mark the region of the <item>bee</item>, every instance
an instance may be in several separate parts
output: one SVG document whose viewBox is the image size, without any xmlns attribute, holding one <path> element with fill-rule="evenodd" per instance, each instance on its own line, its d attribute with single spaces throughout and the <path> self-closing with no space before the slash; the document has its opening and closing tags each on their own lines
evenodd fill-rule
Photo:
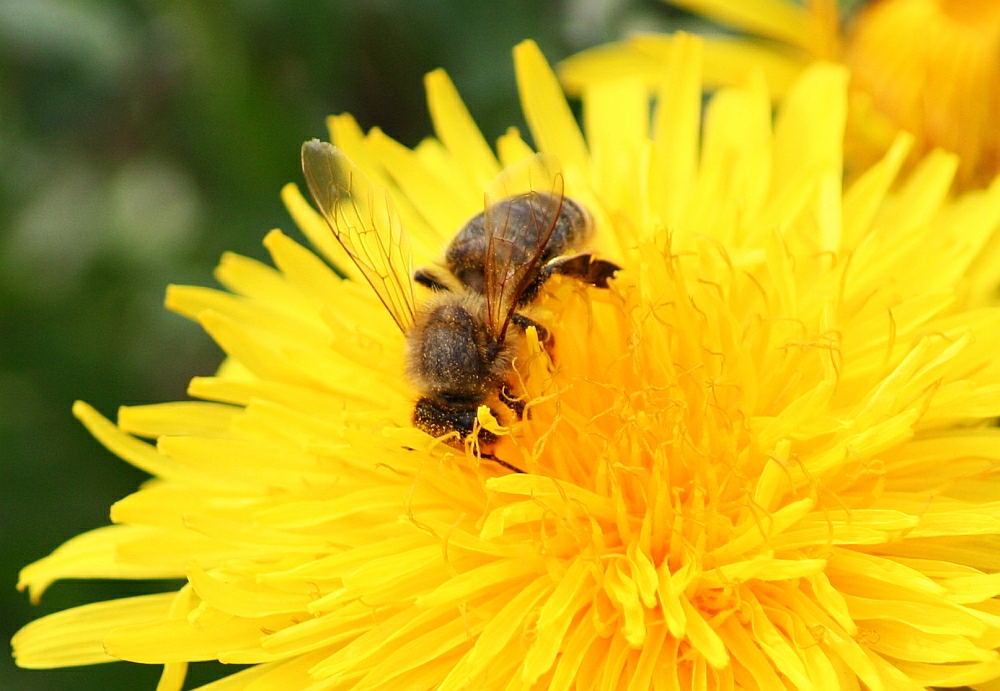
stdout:
<svg viewBox="0 0 1000 691">
<path fill-rule="evenodd" d="M 453 443 L 461 443 L 476 430 L 479 406 L 487 405 L 496 418 L 495 404 L 500 402 L 520 417 L 524 406 L 509 393 L 514 359 L 525 346 L 525 331 L 534 325 L 540 340 L 548 340 L 547 330 L 517 310 L 534 300 L 542 283 L 559 272 L 605 287 L 615 265 L 584 254 L 565 258 L 560 254 L 581 244 L 591 232 L 592 224 L 584 208 L 563 196 L 561 174 L 548 172 L 549 162 L 539 153 L 519 169 L 540 171 L 550 190 L 491 199 L 488 192 L 485 210 L 465 225 L 449 246 L 442 270 L 426 269 L 413 274 L 409 242 L 387 189 L 371 183 L 344 153 L 329 143 L 312 140 L 302 146 L 303 173 L 313 198 L 338 241 L 364 275 L 406 338 L 406 367 L 409 380 L 420 393 L 412 417 L 414 426 L 436 437 L 457 433 Z M 413 282 L 432 288 L 435 292 L 418 307 L 414 295 Z M 480 427 L 476 441 L 487 448 L 497 441 L 496 436 Z M 514 175 L 509 167 L 490 188 L 504 191 Z M 519 469 L 488 454 L 481 454 L 519 473 Z"/>
</svg>

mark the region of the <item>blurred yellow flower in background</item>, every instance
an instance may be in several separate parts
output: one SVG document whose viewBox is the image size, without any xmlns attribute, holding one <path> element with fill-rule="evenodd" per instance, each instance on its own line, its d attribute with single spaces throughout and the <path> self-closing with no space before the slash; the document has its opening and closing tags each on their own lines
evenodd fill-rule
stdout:
<svg viewBox="0 0 1000 691">
<path fill-rule="evenodd" d="M 561 162 L 567 194 L 589 208 L 597 224 L 597 249 L 623 266 L 607 292 L 556 279 L 532 312 L 555 337 L 551 356 L 534 340 L 517 366 L 531 414 L 499 433 L 502 457 L 528 472 L 521 475 L 436 442 L 409 425 L 414 396 L 403 377 L 403 337 L 295 185 L 284 189 L 285 203 L 306 237 L 347 279 L 278 230 L 264 240 L 277 269 L 232 254 L 224 257 L 216 276 L 230 292 L 172 286 L 166 304 L 201 323 L 229 355 L 218 375 L 191 381 L 192 401 L 121 409 L 115 425 L 81 402 L 73 412 L 107 448 L 155 477 L 111 509 L 114 525 L 81 535 L 22 571 L 20 586 L 36 597 L 59 578 L 184 578 L 180 591 L 92 604 L 33 621 L 13 639 L 19 665 L 39 668 L 123 660 L 166 665 L 158 691 L 180 690 L 188 662 L 211 659 L 251 665 L 202 691 L 374 689 L 904 689 L 984 683 L 1000 675 L 1000 430 L 991 424 L 1000 413 L 1000 309 L 985 307 L 1000 265 L 992 240 L 1000 218 L 1000 186 L 948 199 L 957 157 L 934 152 L 898 181 L 913 138 L 900 134 L 880 161 L 843 190 L 843 133 L 848 114 L 848 73 L 844 67 L 818 61 L 789 82 L 776 115 L 763 79 L 720 89 L 702 110 L 702 40 L 678 34 L 657 79 L 652 117 L 648 84 L 637 78 L 605 79 L 585 86 L 581 132 L 544 57 L 531 41 L 514 49 L 520 96 L 535 145 Z M 437 136 L 410 150 L 375 129 L 365 135 L 349 115 L 330 118 L 331 139 L 374 184 L 388 189 L 420 263 L 434 260 L 460 224 L 482 208 L 482 192 L 497 172 L 533 153 L 513 128 L 490 149 L 443 71 L 427 75 L 429 104 Z"/>
<path fill-rule="evenodd" d="M 852 70 L 844 160 L 849 175 L 863 171 L 882 157 L 901 129 L 916 137 L 909 164 L 937 147 L 961 156 L 957 179 L 959 190 L 987 185 L 1000 171 L 1000 56 L 1000 4 L 990 0 L 873 0 L 850 17 L 840 17 L 835 0 L 807 0 L 803 6 L 789 0 L 666 0 L 749 36 L 708 36 L 705 59 L 706 86 L 741 85 L 753 69 L 763 72 L 774 95 L 779 98 L 807 66 L 816 60 L 840 60 Z M 670 52 L 671 35 L 637 35 L 621 44 L 596 48 L 569 59 L 561 66 L 561 76 L 570 93 L 580 93 L 586 84 L 609 75 L 627 73 L 643 76 L 651 86 Z"/>
</svg>

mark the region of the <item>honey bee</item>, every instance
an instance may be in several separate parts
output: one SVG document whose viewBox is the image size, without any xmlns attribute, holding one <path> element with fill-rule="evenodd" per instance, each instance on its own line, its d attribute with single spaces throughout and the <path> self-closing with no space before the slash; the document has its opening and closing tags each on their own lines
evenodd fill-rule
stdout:
<svg viewBox="0 0 1000 691">
<path fill-rule="evenodd" d="M 520 171 L 547 171 L 539 176 L 548 190 L 511 196 L 505 193 L 513 174 L 509 167 L 489 188 L 497 191 L 495 202 L 488 191 L 485 210 L 464 226 L 447 249 L 443 268 L 413 271 L 409 242 L 386 188 L 372 183 L 341 151 L 329 143 L 312 140 L 302 146 L 302 162 L 305 179 L 313 198 L 338 241 L 361 271 L 406 337 L 406 365 L 408 378 L 421 395 L 414 406 L 413 425 L 435 437 L 458 433 L 452 443 L 461 443 L 476 430 L 479 406 L 487 405 L 495 418 L 497 402 L 520 416 L 524 406 L 509 393 L 515 356 L 525 347 L 525 330 L 534 325 L 540 340 L 549 340 L 545 329 L 517 310 L 533 300 L 544 281 L 557 272 L 569 275 L 603 287 L 617 266 L 585 254 L 563 257 L 562 252 L 579 246 L 589 235 L 593 224 L 582 206 L 564 197 L 561 174 L 550 172 L 550 162 L 539 153 L 519 167 Z M 414 280 L 436 291 L 418 307 L 413 292 Z M 498 440 L 491 432 L 480 428 L 476 440 L 486 449 Z M 517 467 L 484 453 L 509 469 L 521 472 Z"/>
</svg>

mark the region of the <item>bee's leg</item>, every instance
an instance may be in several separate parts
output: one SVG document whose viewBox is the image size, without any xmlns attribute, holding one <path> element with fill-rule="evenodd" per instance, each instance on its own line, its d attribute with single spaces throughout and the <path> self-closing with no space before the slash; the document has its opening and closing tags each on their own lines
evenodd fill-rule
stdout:
<svg viewBox="0 0 1000 691">
<path fill-rule="evenodd" d="M 580 253 L 580 254 L 556 257 L 545 264 L 540 271 L 539 280 L 543 282 L 553 275 L 559 274 L 568 276 L 599 288 L 607 288 L 609 279 L 621 268 L 615 263 L 601 259 L 595 259 L 592 253 Z"/>
<path fill-rule="evenodd" d="M 512 471 L 523 475 L 525 471 L 524 471 L 509 463 L 489 453 L 481 453 L 480 457 L 484 459 L 491 460 Z"/>
<path fill-rule="evenodd" d="M 543 343 L 547 348 L 551 346 L 552 340 L 551 335 L 545 327 L 528 317 L 520 313 L 516 312 L 511 315 L 511 321 L 522 330 L 526 331 L 528 327 L 535 327 L 539 341 Z"/>
<path fill-rule="evenodd" d="M 513 412 L 518 420 L 522 419 L 525 411 L 525 403 L 519 398 L 514 395 L 506 383 L 501 386 L 498 396 L 501 402 Z"/>
<path fill-rule="evenodd" d="M 423 267 L 416 270 L 413 277 L 415 282 L 428 288 L 435 291 L 451 291 L 451 287 L 445 283 L 433 269 L 429 267 Z"/>
</svg>

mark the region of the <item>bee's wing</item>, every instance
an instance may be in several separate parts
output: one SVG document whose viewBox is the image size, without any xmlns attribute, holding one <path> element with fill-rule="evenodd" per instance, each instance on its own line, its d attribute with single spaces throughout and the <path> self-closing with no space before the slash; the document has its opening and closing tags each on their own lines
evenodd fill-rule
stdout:
<svg viewBox="0 0 1000 691">
<path fill-rule="evenodd" d="M 412 260 L 408 239 L 387 189 L 382 186 L 371 183 L 361 170 L 341 151 L 329 143 L 313 140 L 302 144 L 302 165 L 305 178 L 312 196 L 335 236 L 367 279 L 402 331 L 407 333 L 414 323 L 415 304 L 411 280 Z"/>
<path fill-rule="evenodd" d="M 561 210 L 564 196 L 562 175 L 556 160 L 543 154 L 536 154 L 506 168 L 492 181 L 486 193 L 485 228 L 487 239 L 487 250 L 484 262 L 485 294 L 488 310 L 489 328 L 498 341 L 502 341 L 520 297 L 537 276 L 543 255 L 551 237 Z M 529 213 L 525 216 L 511 214 L 511 204 L 497 204 L 513 197 L 528 200 Z"/>
</svg>

